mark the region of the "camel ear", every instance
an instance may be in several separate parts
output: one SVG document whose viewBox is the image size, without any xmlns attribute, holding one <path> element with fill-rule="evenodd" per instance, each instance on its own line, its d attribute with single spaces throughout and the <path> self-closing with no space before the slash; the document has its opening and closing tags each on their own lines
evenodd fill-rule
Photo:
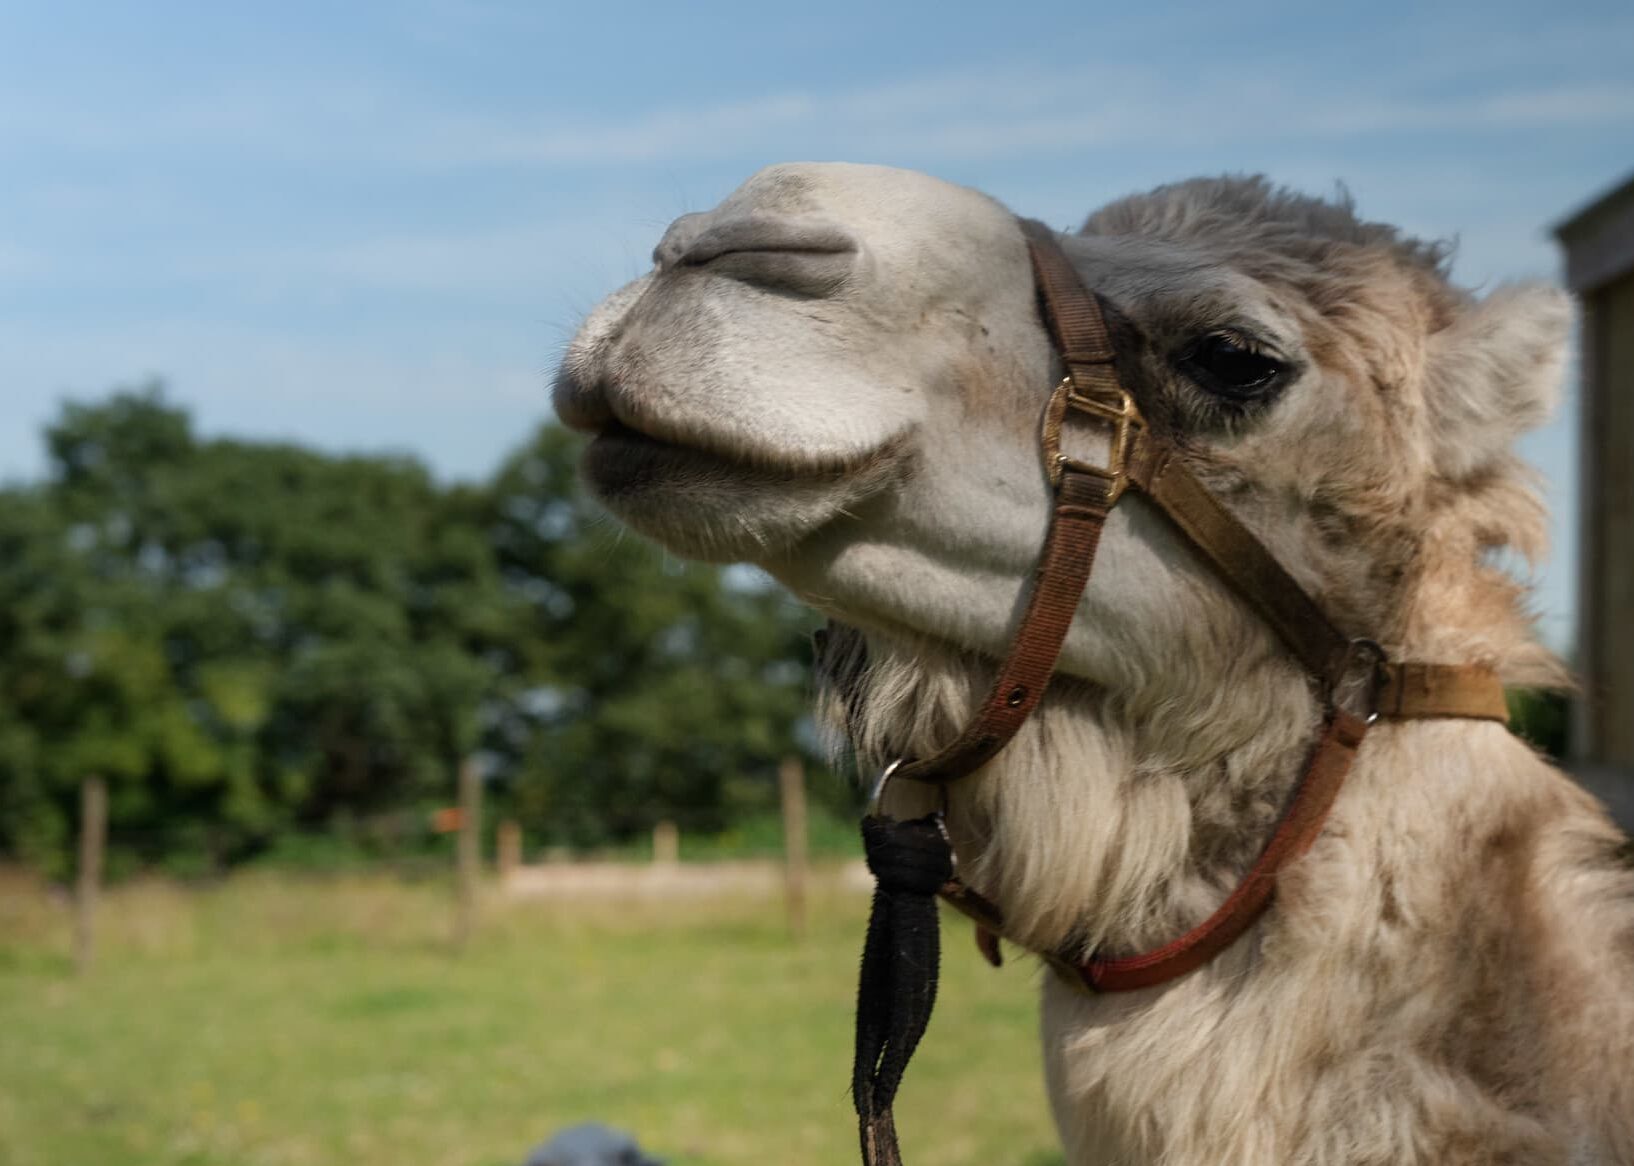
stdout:
<svg viewBox="0 0 1634 1166">
<path fill-rule="evenodd" d="M 1467 309 L 1452 325 L 1431 336 L 1426 395 L 1437 467 L 1447 478 L 1463 479 L 1504 455 L 1518 436 L 1543 422 L 1558 402 L 1567 343 L 1574 315 L 1573 302 L 1566 292 L 1545 284 L 1503 286 Z"/>
</svg>

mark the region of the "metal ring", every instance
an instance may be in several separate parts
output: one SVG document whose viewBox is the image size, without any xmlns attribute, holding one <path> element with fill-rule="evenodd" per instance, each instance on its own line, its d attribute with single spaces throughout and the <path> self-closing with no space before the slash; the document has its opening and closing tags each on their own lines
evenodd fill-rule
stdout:
<svg viewBox="0 0 1634 1166">
<path fill-rule="evenodd" d="M 1373 639 L 1358 637 L 1351 640 L 1347 646 L 1333 684 L 1329 699 L 1333 706 L 1361 719 L 1368 726 L 1379 718 L 1379 699 L 1385 679 L 1384 666 L 1388 661 L 1388 652 Z M 1366 671 L 1357 676 L 1358 667 L 1365 667 Z"/>
<path fill-rule="evenodd" d="M 875 782 L 867 806 L 866 813 L 870 816 L 877 816 L 880 812 L 884 796 L 891 779 L 899 768 L 906 762 L 907 758 L 898 758 L 890 763 L 884 768 Z"/>
<path fill-rule="evenodd" d="M 881 812 L 888 786 L 900 768 L 910 762 L 913 758 L 901 757 L 890 763 L 884 768 L 875 782 L 870 795 L 865 813 L 869 816 L 878 816 Z M 935 812 L 939 818 L 945 818 L 948 811 L 950 799 L 947 782 L 930 782 L 925 784 L 936 786 L 939 796 L 939 804 Z M 945 824 L 942 828 L 945 834 Z"/>
</svg>

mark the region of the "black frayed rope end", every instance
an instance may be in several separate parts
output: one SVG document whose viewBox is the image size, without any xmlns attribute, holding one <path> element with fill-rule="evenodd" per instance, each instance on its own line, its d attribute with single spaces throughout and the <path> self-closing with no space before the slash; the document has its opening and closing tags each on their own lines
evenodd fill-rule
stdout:
<svg viewBox="0 0 1634 1166">
<path fill-rule="evenodd" d="M 953 854 L 940 813 L 902 822 L 872 815 L 861 822 L 865 856 L 876 883 L 859 980 L 853 1088 L 863 1160 L 867 1166 L 901 1166 L 892 1107 L 905 1068 L 926 1029 L 936 996 L 940 949 L 936 894 L 953 876 Z"/>
</svg>

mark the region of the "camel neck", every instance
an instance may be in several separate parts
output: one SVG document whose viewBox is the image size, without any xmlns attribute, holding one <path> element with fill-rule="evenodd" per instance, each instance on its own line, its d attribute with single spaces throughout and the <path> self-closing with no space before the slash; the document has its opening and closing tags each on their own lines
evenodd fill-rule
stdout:
<svg viewBox="0 0 1634 1166">
<path fill-rule="evenodd" d="M 1051 701 L 1031 733 L 951 799 L 950 819 L 972 882 L 1005 911 L 1007 933 L 1034 950 L 1072 950 L 1117 955 L 1149 950 L 1204 920 L 1224 901 L 1263 848 L 1291 795 L 1321 724 L 1313 705 L 1297 687 L 1265 701 L 1278 710 L 1252 737 L 1218 733 L 1180 714 L 1132 720 L 1103 696 L 1066 691 Z"/>
<path fill-rule="evenodd" d="M 948 789 L 949 825 L 966 879 L 1004 908 L 1007 934 L 1038 951 L 1080 946 L 1114 952 L 1148 948 L 1209 915 L 1251 865 L 1285 804 L 1320 724 L 1320 712 L 1298 672 L 1269 657 L 1258 667 L 1245 663 L 1231 684 L 1198 686 L 1197 693 L 1117 699 L 1093 685 L 1058 676 L 1035 715 L 994 762 Z M 842 723 L 865 772 L 893 756 L 934 747 L 962 718 L 985 684 L 984 662 L 870 636 L 865 667 L 851 675 L 844 702 L 829 692 L 829 721 Z M 913 799 L 940 796 L 907 783 L 897 815 L 924 811 Z"/>
</svg>

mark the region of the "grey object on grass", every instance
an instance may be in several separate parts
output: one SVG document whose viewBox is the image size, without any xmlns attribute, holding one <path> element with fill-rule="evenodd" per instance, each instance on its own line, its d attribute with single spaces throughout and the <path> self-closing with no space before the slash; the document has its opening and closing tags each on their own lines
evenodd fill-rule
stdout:
<svg viewBox="0 0 1634 1166">
<path fill-rule="evenodd" d="M 631 1135 L 595 1122 L 587 1122 L 563 1130 L 533 1150 L 523 1166 L 664 1166 L 662 1160 L 646 1155 Z"/>
</svg>

